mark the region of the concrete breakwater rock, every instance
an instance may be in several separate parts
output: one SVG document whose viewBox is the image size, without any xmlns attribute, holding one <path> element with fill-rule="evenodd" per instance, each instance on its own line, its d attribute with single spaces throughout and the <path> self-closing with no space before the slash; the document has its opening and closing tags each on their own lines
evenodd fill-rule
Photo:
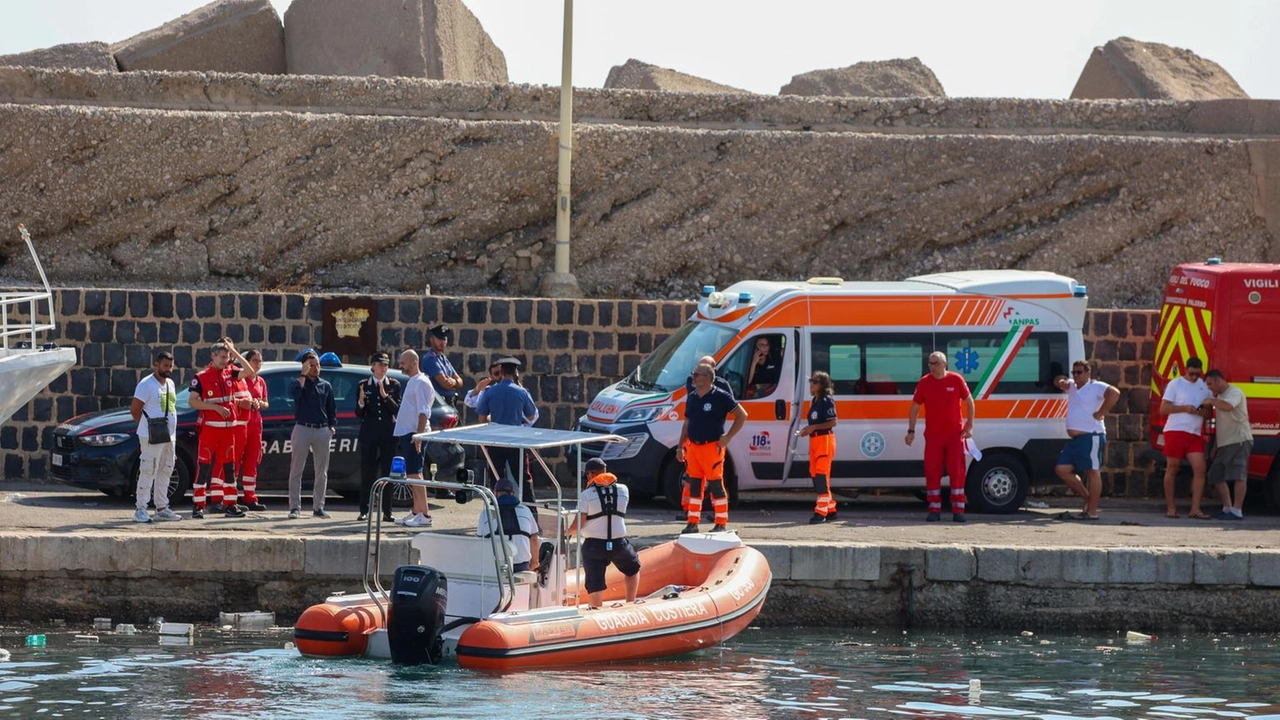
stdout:
<svg viewBox="0 0 1280 720">
<path fill-rule="evenodd" d="M 1280 103 L 1264 101 L 1109 102 L 795 98 L 594 90 L 579 96 L 574 168 L 573 269 L 588 296 L 688 297 L 700 284 L 820 275 L 882 280 L 953 269 L 1011 267 L 1062 272 L 1089 285 L 1094 305 L 1156 306 L 1169 265 L 1218 254 L 1229 260 L 1280 261 Z M 6 222 L 24 221 L 42 242 L 60 249 L 42 257 L 55 281 L 132 285 L 420 291 L 425 282 L 454 294 L 530 293 L 553 258 L 557 93 L 549 88 L 364 78 L 302 78 L 184 73 L 102 73 L 0 68 L 0 212 Z M 18 249 L 7 239 L 0 252 L 6 263 Z"/>
</svg>

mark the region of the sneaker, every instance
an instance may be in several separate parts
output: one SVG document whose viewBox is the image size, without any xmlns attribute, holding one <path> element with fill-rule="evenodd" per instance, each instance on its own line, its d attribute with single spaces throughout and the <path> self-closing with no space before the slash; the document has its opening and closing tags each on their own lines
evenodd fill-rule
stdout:
<svg viewBox="0 0 1280 720">
<path fill-rule="evenodd" d="M 430 516 L 418 513 L 407 519 L 403 524 L 407 527 L 430 527 L 432 524 L 432 519 Z"/>
<path fill-rule="evenodd" d="M 140 508 L 135 510 L 133 517 L 133 521 L 139 523 L 148 523 L 152 522 L 152 518 L 145 509 Z"/>
<path fill-rule="evenodd" d="M 300 510 L 296 508 L 289 510 L 287 518 L 291 520 L 300 518 Z"/>
<path fill-rule="evenodd" d="M 926 517 L 926 522 L 939 522 L 941 518 L 939 512 L 929 512 Z"/>
<path fill-rule="evenodd" d="M 698 523 L 690 522 L 685 527 L 681 532 L 681 534 L 691 534 L 700 532 Z"/>
<path fill-rule="evenodd" d="M 713 527 L 710 532 L 715 533 L 727 532 L 727 528 L 726 525 L 717 523 Z"/>
<path fill-rule="evenodd" d="M 203 506 L 197 506 L 192 509 L 191 515 L 191 519 L 204 519 L 205 515 L 204 508 Z"/>
<path fill-rule="evenodd" d="M 966 523 L 966 518 L 964 514 L 954 513 L 953 516 L 953 521 L 957 523 Z"/>
<path fill-rule="evenodd" d="M 183 519 L 182 516 L 173 511 L 168 507 L 159 510 L 155 513 L 154 520 L 161 521 L 179 521 Z"/>
<path fill-rule="evenodd" d="M 418 514 L 411 512 L 401 518 L 397 518 L 393 520 L 395 524 L 404 526 L 409 524 L 409 521 L 415 519 Z"/>
<path fill-rule="evenodd" d="M 1214 515 L 1214 519 L 1226 521 L 1238 521 L 1243 520 L 1243 515 L 1237 515 L 1232 511 L 1224 510 Z"/>
<path fill-rule="evenodd" d="M 827 516 L 822 515 L 814 513 L 809 520 L 809 524 L 821 524 L 827 522 Z"/>
<path fill-rule="evenodd" d="M 259 511 L 264 511 L 268 508 L 258 500 L 254 500 L 252 501 L 247 501 L 243 506 L 246 510 Z"/>
<path fill-rule="evenodd" d="M 245 517 L 245 511 L 242 505 L 230 504 L 222 506 L 222 512 L 226 517 L 233 518 Z"/>
<path fill-rule="evenodd" d="M 331 517 L 322 507 L 317 509 L 313 510 L 313 517 L 317 518 L 328 519 Z"/>
</svg>

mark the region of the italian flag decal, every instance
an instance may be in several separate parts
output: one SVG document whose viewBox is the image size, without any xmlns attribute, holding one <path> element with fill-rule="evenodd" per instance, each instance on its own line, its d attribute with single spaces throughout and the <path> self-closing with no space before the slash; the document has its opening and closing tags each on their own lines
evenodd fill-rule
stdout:
<svg viewBox="0 0 1280 720">
<path fill-rule="evenodd" d="M 1027 324 L 1012 327 L 1004 339 L 997 353 L 996 359 L 987 368 L 985 373 L 977 385 L 974 395 L 976 399 L 987 399 L 1006 371 L 1013 359 L 1021 349 L 1034 326 Z"/>
</svg>

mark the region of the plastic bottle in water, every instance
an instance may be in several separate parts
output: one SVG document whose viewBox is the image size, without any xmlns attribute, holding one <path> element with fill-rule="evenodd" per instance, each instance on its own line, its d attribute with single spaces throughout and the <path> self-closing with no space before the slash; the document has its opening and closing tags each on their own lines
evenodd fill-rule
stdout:
<svg viewBox="0 0 1280 720">
<path fill-rule="evenodd" d="M 46 636 L 43 634 L 33 634 L 26 637 L 26 646 L 31 647 L 46 647 Z"/>
<path fill-rule="evenodd" d="M 406 467 L 404 458 L 401 456 L 394 456 L 391 463 L 389 478 L 395 480 L 406 478 Z"/>
</svg>

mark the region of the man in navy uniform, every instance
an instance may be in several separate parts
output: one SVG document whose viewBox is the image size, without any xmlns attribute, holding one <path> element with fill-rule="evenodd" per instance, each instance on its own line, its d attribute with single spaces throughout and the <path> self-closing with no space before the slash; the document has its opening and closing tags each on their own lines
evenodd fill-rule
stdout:
<svg viewBox="0 0 1280 720">
<path fill-rule="evenodd" d="M 529 392 L 518 383 L 520 361 L 513 357 L 505 357 L 498 360 L 503 380 L 489 386 L 480 397 L 476 409 L 482 423 L 488 422 L 504 425 L 520 426 L 529 424 L 536 417 L 537 411 Z M 524 478 L 522 496 L 524 502 L 531 505 L 536 501 L 533 494 L 529 458 L 525 456 L 522 471 L 520 459 L 521 451 L 517 448 L 504 448 L 490 447 L 487 452 L 494 463 L 497 474 L 496 482 L 509 472 L 512 479 Z"/>
<path fill-rule="evenodd" d="M 422 371 L 430 380 L 436 393 L 445 399 L 448 404 L 454 405 L 459 391 L 464 383 L 447 358 L 446 352 L 452 330 L 446 325 L 440 324 L 428 330 L 429 349 L 422 359 Z"/>
</svg>

